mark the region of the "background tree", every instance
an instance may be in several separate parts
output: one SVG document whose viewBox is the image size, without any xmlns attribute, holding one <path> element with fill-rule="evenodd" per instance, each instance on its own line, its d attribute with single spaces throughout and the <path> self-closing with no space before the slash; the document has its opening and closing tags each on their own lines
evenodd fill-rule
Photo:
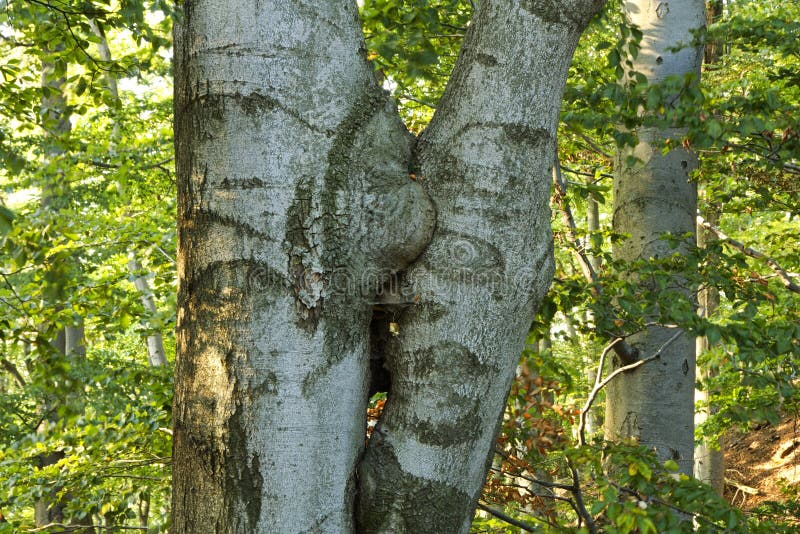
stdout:
<svg viewBox="0 0 800 534">
<path fill-rule="evenodd" d="M 676 130 L 669 100 L 681 97 L 678 92 L 663 94 L 662 109 L 654 112 L 663 116 L 663 126 L 646 124 L 635 131 L 638 141 L 634 149 L 620 151 L 614 183 L 613 227 L 616 232 L 630 236 L 615 246 L 614 253 L 616 259 L 629 262 L 668 258 L 676 249 L 662 236 L 669 234 L 680 240 L 687 234 L 694 235 L 697 192 L 690 175 L 696 167 L 696 157 L 684 148 L 667 146 L 669 152 L 662 154 L 663 144 L 678 143 L 682 132 Z M 694 341 L 663 324 L 661 311 L 654 309 L 645 320 L 655 323 L 641 333 L 630 336 L 627 340 L 644 358 L 661 351 L 659 359 L 651 365 L 644 365 L 623 374 L 608 385 L 605 430 L 607 439 L 636 438 L 642 443 L 655 448 L 662 458 L 675 460 L 683 472 L 692 473 L 693 466 L 694 372 L 695 368 Z M 693 36 L 705 27 L 705 3 L 700 0 L 668 3 L 625 2 L 625 14 L 641 31 L 641 43 L 629 66 L 635 75 L 631 81 L 636 84 L 643 77 L 650 82 L 659 83 L 670 77 L 691 79 L 688 83 L 696 83 L 700 74 L 702 48 L 691 45 Z M 693 290 L 679 271 L 672 278 L 650 279 L 637 275 L 635 283 L 642 285 L 645 291 L 657 291 L 667 298 L 666 292 L 683 293 L 691 298 Z M 620 361 L 617 366 L 628 365 L 633 361 Z"/>
</svg>

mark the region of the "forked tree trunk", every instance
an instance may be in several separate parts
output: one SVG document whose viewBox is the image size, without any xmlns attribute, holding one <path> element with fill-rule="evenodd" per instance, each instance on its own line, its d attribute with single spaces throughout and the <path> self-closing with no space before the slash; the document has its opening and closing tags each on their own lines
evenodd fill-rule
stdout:
<svg viewBox="0 0 800 534">
<path fill-rule="evenodd" d="M 645 128 L 638 131 L 639 143 L 634 149 L 623 151 L 619 155 L 614 185 L 613 227 L 616 232 L 630 234 L 630 238 L 614 248 L 616 259 L 632 260 L 664 257 L 675 252 L 660 236 L 665 233 L 680 235 L 695 232 L 696 188 L 689 175 L 696 167 L 696 157 L 688 150 L 676 148 L 665 154 L 662 150 L 664 141 L 671 138 L 676 146 L 683 132 L 672 129 Z M 607 388 L 605 431 L 607 439 L 636 438 L 643 444 L 654 447 L 661 458 L 676 460 L 683 473 L 692 474 L 694 439 L 693 428 L 694 406 L 695 344 L 693 339 L 683 336 L 670 345 L 659 359 L 617 377 Z M 699 75 L 702 56 L 702 48 L 688 46 L 676 52 L 671 49 L 693 42 L 692 30 L 701 29 L 705 23 L 705 6 L 703 0 L 678 0 L 667 2 L 639 0 L 625 2 L 626 16 L 643 31 L 642 47 L 633 68 L 645 74 L 651 83 L 657 83 L 672 75 Z M 653 354 L 677 332 L 673 329 L 652 327 L 627 339 L 643 358 Z M 638 162 L 631 164 L 628 156 L 635 156 Z M 676 276 L 675 285 L 682 283 Z"/>
<path fill-rule="evenodd" d="M 367 61 L 355 2 L 304 3 L 248 0 L 234 4 L 218 1 L 186 2 L 176 33 L 176 151 L 179 197 L 179 296 L 173 475 L 173 520 L 175 532 L 466 532 L 485 474 L 500 416 L 527 329 L 552 275 L 552 250 L 547 203 L 556 124 L 567 67 L 581 31 L 602 1 L 480 1 L 451 81 L 428 131 L 416 142 L 404 128 L 391 101 L 377 84 Z M 383 285 L 431 245 L 410 270 L 393 301 L 396 327 L 386 349 L 392 391 L 357 475 L 364 448 L 372 308 Z"/>
</svg>

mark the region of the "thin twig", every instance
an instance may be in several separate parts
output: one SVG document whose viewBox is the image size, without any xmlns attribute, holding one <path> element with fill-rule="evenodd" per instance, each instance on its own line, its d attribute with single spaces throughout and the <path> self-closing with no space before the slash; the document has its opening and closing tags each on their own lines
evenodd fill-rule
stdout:
<svg viewBox="0 0 800 534">
<path fill-rule="evenodd" d="M 585 176 L 589 178 L 595 178 L 591 181 L 594 185 L 602 178 L 613 178 L 613 175 L 605 173 L 601 173 L 598 175 L 594 173 L 579 171 L 568 167 L 564 165 L 561 165 L 561 169 L 565 172 L 576 175 L 581 176 Z"/>
<path fill-rule="evenodd" d="M 574 129 L 571 130 L 588 144 L 594 151 L 610 161 L 613 157 L 604 150 L 590 138 L 585 134 Z"/>
<path fill-rule="evenodd" d="M 715 234 L 720 241 L 738 250 L 748 256 L 765 262 L 781 280 L 784 286 L 789 290 L 796 293 L 800 293 L 800 286 L 792 280 L 790 274 L 781 267 L 775 260 L 756 250 L 728 236 L 719 229 L 708 222 L 698 213 L 697 218 L 698 224 Z"/>
<path fill-rule="evenodd" d="M 599 532 L 592 516 L 586 508 L 581 491 L 578 471 L 567 457 L 567 463 L 572 475 L 574 489 L 572 493 L 575 499 L 576 506 L 579 512 L 579 516 L 583 518 L 590 533 L 591 534 L 596 534 Z"/>
<path fill-rule="evenodd" d="M 113 525 L 106 526 L 102 525 L 71 525 L 63 523 L 51 523 L 39 527 L 25 530 L 25 532 L 31 533 L 42 532 L 52 528 L 58 528 L 63 529 L 62 532 L 70 532 L 82 530 L 92 530 L 96 529 L 112 531 L 121 530 L 128 530 L 147 531 L 149 527 L 135 526 Z"/>
<path fill-rule="evenodd" d="M 436 106 L 430 103 L 406 94 L 397 94 L 398 98 L 415 102 L 419 104 L 430 108 L 435 110 Z"/>
<path fill-rule="evenodd" d="M 561 209 L 563 222 L 566 226 L 570 244 L 578 259 L 585 278 L 592 284 L 596 284 L 597 280 L 597 275 L 579 241 L 576 234 L 576 224 L 566 196 L 566 185 L 561 170 L 560 163 L 556 157 L 553 166 L 553 180 L 556 190 L 556 200 Z M 592 291 L 597 297 L 598 292 L 597 288 L 593 286 Z"/>
</svg>

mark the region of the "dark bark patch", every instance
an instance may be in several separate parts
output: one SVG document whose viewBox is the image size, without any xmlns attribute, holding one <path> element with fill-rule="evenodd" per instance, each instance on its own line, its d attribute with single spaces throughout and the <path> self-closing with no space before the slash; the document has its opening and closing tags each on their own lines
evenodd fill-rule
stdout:
<svg viewBox="0 0 800 534">
<path fill-rule="evenodd" d="M 405 351 L 396 355 L 390 351 L 387 363 L 392 379 L 390 400 L 386 413 L 386 426 L 402 428 L 413 433 L 420 442 L 443 447 L 472 440 L 479 436 L 484 425 L 479 409 L 480 403 L 497 371 L 495 366 L 484 363 L 466 347 L 454 341 L 444 341 L 414 353 Z M 417 398 L 435 399 L 436 405 L 445 416 L 422 419 L 415 415 L 415 410 L 409 408 Z M 470 384 L 466 390 L 464 384 Z"/>
<path fill-rule="evenodd" d="M 297 315 L 297 325 L 311 334 L 315 332 L 322 314 L 323 302 L 321 287 L 324 283 L 321 273 L 315 271 L 314 263 L 319 249 L 323 242 L 323 236 L 318 234 L 318 230 L 314 225 L 312 209 L 314 192 L 310 178 L 299 181 L 295 188 L 295 197 L 287 211 L 285 241 L 288 252 L 288 264 L 287 268 L 295 298 Z"/>
<path fill-rule="evenodd" d="M 543 128 L 532 127 L 525 124 L 517 123 L 508 123 L 502 125 L 503 131 L 506 136 L 509 140 L 522 146 L 538 147 L 548 145 L 554 137 L 550 132 Z"/>
<path fill-rule="evenodd" d="M 475 56 L 475 60 L 482 65 L 489 67 L 494 67 L 499 63 L 498 59 L 494 56 L 489 54 L 481 53 L 477 53 Z"/>
<path fill-rule="evenodd" d="M 365 460 L 359 468 L 360 500 L 357 511 L 358 532 L 367 533 L 391 532 L 447 534 L 460 532 L 465 513 L 472 505 L 472 497 L 458 488 L 433 480 L 421 478 L 403 471 L 391 446 L 378 434 L 374 434 Z"/>
<path fill-rule="evenodd" d="M 253 260 L 241 259 L 239 260 L 210 262 L 197 272 L 193 278 L 197 280 L 200 287 L 212 293 L 218 294 L 226 290 L 233 290 L 235 294 L 243 295 L 254 292 L 258 293 L 263 297 L 264 292 L 276 295 L 281 294 L 287 290 L 286 276 L 271 268 L 268 264 Z"/>
<path fill-rule="evenodd" d="M 196 211 L 196 221 L 194 224 L 199 228 L 210 228 L 216 225 L 231 227 L 237 230 L 238 233 L 245 236 L 252 237 L 266 241 L 272 240 L 272 236 L 265 233 L 254 227 L 246 222 L 236 219 L 235 217 L 224 215 L 215 211 L 202 208 Z"/>
<path fill-rule="evenodd" d="M 240 517 L 239 510 L 243 506 L 247 518 L 248 526 L 241 530 L 250 531 L 257 531 L 260 514 L 262 498 L 263 478 L 260 471 L 260 458 L 255 454 L 249 459 L 246 429 L 248 424 L 244 419 L 243 399 L 238 399 L 236 403 L 236 409 L 227 422 L 227 439 L 224 463 L 227 467 L 226 488 L 224 495 L 226 512 L 233 521 L 227 524 L 235 524 L 235 518 Z"/>
<path fill-rule="evenodd" d="M 576 1 L 552 0 L 520 0 L 521 7 L 526 11 L 534 15 L 544 22 L 552 24 L 560 24 L 576 28 L 582 28 L 586 26 L 591 19 L 602 7 L 605 3 L 605 0 Z"/>
</svg>

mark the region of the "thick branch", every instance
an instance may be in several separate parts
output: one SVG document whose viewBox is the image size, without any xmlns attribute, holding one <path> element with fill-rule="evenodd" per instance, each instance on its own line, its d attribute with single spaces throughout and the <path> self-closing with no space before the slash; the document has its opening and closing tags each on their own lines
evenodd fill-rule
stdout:
<svg viewBox="0 0 800 534">
<path fill-rule="evenodd" d="M 697 216 L 697 223 L 706 229 L 714 233 L 720 241 L 738 250 L 748 256 L 765 262 L 781 280 L 784 286 L 791 291 L 800 294 L 800 286 L 792 280 L 790 274 L 786 271 L 772 258 L 734 239 L 729 237 L 720 230 L 708 222 L 699 214 Z"/>
</svg>

